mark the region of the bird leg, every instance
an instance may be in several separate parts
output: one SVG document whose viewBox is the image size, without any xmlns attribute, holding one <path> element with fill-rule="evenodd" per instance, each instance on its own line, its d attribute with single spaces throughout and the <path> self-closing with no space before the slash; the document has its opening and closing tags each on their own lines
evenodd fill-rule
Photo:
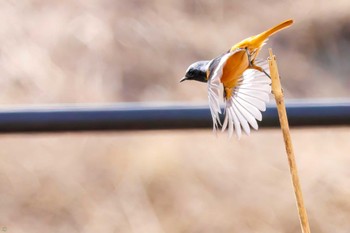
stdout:
<svg viewBox="0 0 350 233">
<path fill-rule="evenodd" d="M 254 64 L 252 64 L 251 67 L 253 69 L 255 69 L 259 71 L 264 73 L 265 75 L 271 79 L 270 75 L 263 69 L 261 67 L 257 66 Z"/>
<path fill-rule="evenodd" d="M 250 53 L 248 47 L 245 47 L 246 53 L 248 57 L 249 67 L 252 67 L 253 66 L 253 62 L 251 58 L 253 54 Z"/>
<path fill-rule="evenodd" d="M 254 69 L 264 73 L 265 75 L 271 79 L 270 75 L 263 69 L 260 67 L 255 65 L 253 60 L 251 59 L 252 55 L 256 52 L 254 50 L 253 53 L 250 53 L 247 47 L 245 49 L 248 57 L 249 67 L 252 69 Z"/>
<path fill-rule="evenodd" d="M 264 73 L 267 77 L 271 79 L 271 77 L 265 70 L 260 67 L 255 65 L 253 60 L 251 58 L 254 53 L 254 52 L 251 54 L 248 49 L 247 46 L 245 49 L 248 57 L 249 67 L 252 69 L 254 69 Z M 273 94 L 274 94 L 272 90 L 271 92 Z M 282 92 L 283 94 L 283 90 L 282 88 Z"/>
</svg>

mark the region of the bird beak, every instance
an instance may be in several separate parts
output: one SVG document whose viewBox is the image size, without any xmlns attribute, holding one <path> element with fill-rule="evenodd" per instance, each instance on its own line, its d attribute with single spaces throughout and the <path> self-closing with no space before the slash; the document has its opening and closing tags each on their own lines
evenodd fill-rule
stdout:
<svg viewBox="0 0 350 233">
<path fill-rule="evenodd" d="M 188 79 L 186 78 L 188 77 L 183 77 L 180 81 L 180 83 Z"/>
</svg>

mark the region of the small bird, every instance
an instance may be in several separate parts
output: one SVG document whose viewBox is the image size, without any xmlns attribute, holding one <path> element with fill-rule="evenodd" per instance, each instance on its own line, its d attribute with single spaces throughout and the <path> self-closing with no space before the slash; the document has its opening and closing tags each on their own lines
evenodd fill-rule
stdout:
<svg viewBox="0 0 350 233">
<path fill-rule="evenodd" d="M 283 22 L 257 35 L 245 39 L 231 47 L 227 52 L 211 60 L 201 61 L 196 62 L 189 66 L 184 77 L 179 81 L 194 80 L 208 83 L 208 93 L 209 105 L 213 122 L 213 129 L 215 132 L 220 124 L 224 132 L 227 128 L 231 138 L 234 128 L 238 139 L 242 134 L 242 129 L 246 134 L 250 135 L 250 126 L 257 131 L 258 127 L 257 120 L 262 121 L 262 116 L 261 112 L 266 110 L 266 104 L 269 100 L 269 95 L 271 92 L 271 80 L 269 74 L 268 62 L 265 60 L 257 59 L 258 53 L 271 35 L 291 25 L 294 21 L 290 19 Z M 224 100 L 226 105 L 224 110 L 225 116 L 223 124 L 221 124 L 220 117 L 221 111 L 219 94 L 222 83 Z"/>
</svg>

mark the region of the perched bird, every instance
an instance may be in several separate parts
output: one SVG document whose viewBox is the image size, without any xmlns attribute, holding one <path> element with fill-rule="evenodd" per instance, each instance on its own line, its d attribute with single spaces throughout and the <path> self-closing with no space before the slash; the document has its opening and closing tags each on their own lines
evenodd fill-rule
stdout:
<svg viewBox="0 0 350 233">
<path fill-rule="evenodd" d="M 239 139 L 243 130 L 246 134 L 250 134 L 250 126 L 257 131 L 258 127 L 257 120 L 262 121 L 262 116 L 261 112 L 266 110 L 266 104 L 269 100 L 269 95 L 271 92 L 271 80 L 269 74 L 269 69 L 267 61 L 257 59 L 257 56 L 262 47 L 271 35 L 291 25 L 294 20 L 287 20 L 257 35 L 245 39 L 231 47 L 229 51 L 211 60 L 196 62 L 189 66 L 184 77 L 180 82 L 187 80 L 194 80 L 208 83 L 208 96 L 210 109 L 213 122 L 213 129 L 215 132 L 219 125 L 222 126 L 222 132 L 227 128 L 231 138 L 234 128 Z M 222 83 L 224 100 L 226 104 L 224 113 L 225 117 L 222 125 L 219 116 L 221 113 L 219 91 Z"/>
</svg>

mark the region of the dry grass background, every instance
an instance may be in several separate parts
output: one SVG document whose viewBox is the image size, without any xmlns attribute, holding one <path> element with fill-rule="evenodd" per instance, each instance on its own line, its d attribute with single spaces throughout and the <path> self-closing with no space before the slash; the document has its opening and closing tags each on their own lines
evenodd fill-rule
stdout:
<svg viewBox="0 0 350 233">
<path fill-rule="evenodd" d="M 190 82 L 179 85 L 178 82 L 189 64 L 196 60 L 211 58 L 226 50 L 234 43 L 246 37 L 257 33 L 287 18 L 295 18 L 293 27 L 271 38 L 269 42 L 278 58 L 285 93 L 288 98 L 315 97 L 349 97 L 350 47 L 349 0 L 332 2 L 313 0 L 255 1 L 170 0 L 166 1 L 56 0 L 5 0 L 0 2 L 0 100 L 2 105 L 25 104 L 130 102 L 135 101 L 173 101 L 206 102 L 206 85 Z M 2 135 L 0 142 L 0 228 L 9 232 L 257 232 L 300 232 L 281 135 L 278 130 L 262 130 L 238 141 L 221 135 L 217 138 L 208 131 L 163 131 L 151 132 L 18 135 Z M 345 128 L 319 128 L 293 129 L 292 133 L 307 207 L 313 233 L 348 232 L 350 215 L 349 148 L 350 130 Z"/>
</svg>

